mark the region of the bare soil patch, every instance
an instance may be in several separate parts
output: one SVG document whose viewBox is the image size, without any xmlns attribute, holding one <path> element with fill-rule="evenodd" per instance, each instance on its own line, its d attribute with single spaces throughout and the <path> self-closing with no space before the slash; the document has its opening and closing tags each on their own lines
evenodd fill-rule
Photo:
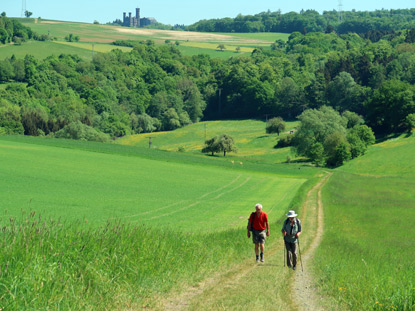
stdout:
<svg viewBox="0 0 415 311">
<path fill-rule="evenodd" d="M 259 40 L 247 39 L 239 38 L 227 35 L 208 33 L 181 31 L 175 31 L 151 29 L 125 28 L 116 28 L 120 33 L 124 33 L 141 35 L 152 36 L 156 36 L 162 39 L 178 40 L 182 41 L 186 41 L 213 42 L 245 42 L 259 43 L 263 42 Z"/>
</svg>

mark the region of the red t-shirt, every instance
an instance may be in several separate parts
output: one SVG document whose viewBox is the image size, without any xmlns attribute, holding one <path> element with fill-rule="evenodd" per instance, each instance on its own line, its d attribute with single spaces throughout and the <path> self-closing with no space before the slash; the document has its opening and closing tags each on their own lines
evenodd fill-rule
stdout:
<svg viewBox="0 0 415 311">
<path fill-rule="evenodd" d="M 268 217 L 266 213 L 262 211 L 260 215 L 258 217 L 258 215 L 255 211 L 255 216 L 253 221 L 252 223 L 252 219 L 254 215 L 251 214 L 250 219 L 250 223 L 251 223 L 254 230 L 261 231 L 266 229 L 266 228 L 265 224 L 268 223 Z"/>
</svg>

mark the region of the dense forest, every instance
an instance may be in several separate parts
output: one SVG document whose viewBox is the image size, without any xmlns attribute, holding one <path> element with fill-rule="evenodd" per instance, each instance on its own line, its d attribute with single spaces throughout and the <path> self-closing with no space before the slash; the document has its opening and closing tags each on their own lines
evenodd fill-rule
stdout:
<svg viewBox="0 0 415 311">
<path fill-rule="evenodd" d="M 157 46 L 151 41 L 137 42 L 131 52 L 125 53 L 117 49 L 107 54 L 96 54 L 92 61 L 88 62 L 75 55 L 52 56 L 40 61 L 29 55 L 22 60 L 12 56 L 0 62 L 0 133 L 34 135 L 47 135 L 92 140 L 105 140 L 130 134 L 175 129 L 200 120 L 248 118 L 264 119 L 279 116 L 286 120 L 294 119 L 307 109 L 328 106 L 341 113 L 351 111 L 363 116 L 367 124 L 378 134 L 383 134 L 406 131 L 410 126 L 415 112 L 415 30 L 404 30 L 383 35 L 376 43 L 352 33 L 342 35 L 317 32 L 304 34 L 293 32 L 287 42 L 277 41 L 267 49 L 256 48 L 249 57 L 233 57 L 227 60 L 213 59 L 206 55 L 182 56 L 179 50 L 171 44 Z"/>
<path fill-rule="evenodd" d="M 335 31 L 340 34 L 345 34 L 351 32 L 359 34 L 391 32 L 411 28 L 415 28 L 415 9 L 402 9 L 392 10 L 377 10 L 372 12 L 364 11 L 348 11 L 342 12 L 334 11 L 325 11 L 321 14 L 313 10 L 301 11 L 300 13 L 292 12 L 283 14 L 279 11 L 275 12 L 264 12 L 254 15 L 239 15 L 235 18 L 229 18 L 202 20 L 196 23 L 186 27 L 186 29 L 191 31 L 212 32 L 237 32 L 241 33 L 252 32 L 280 32 L 285 33 L 300 32 L 304 34 L 308 32 L 330 32 Z"/>
</svg>

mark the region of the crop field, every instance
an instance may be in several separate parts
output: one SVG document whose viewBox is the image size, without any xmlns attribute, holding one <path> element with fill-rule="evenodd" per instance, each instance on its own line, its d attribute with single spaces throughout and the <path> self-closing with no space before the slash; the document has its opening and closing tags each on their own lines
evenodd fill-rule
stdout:
<svg viewBox="0 0 415 311">
<path fill-rule="evenodd" d="M 325 206 L 325 236 L 316 260 L 322 288 L 338 300 L 347 310 L 415 310 L 415 265 L 413 259 L 415 255 L 415 230 L 412 222 L 415 217 L 415 198 L 414 194 L 415 184 L 415 138 L 400 137 L 373 146 L 365 156 L 336 170 L 323 192 L 323 198 Z"/>
<path fill-rule="evenodd" d="M 186 231 L 202 229 L 207 230 L 218 230 L 222 224 L 216 221 L 218 217 L 230 224 L 230 227 L 240 228 L 246 225 L 246 216 L 256 202 L 262 202 L 272 216 L 279 218 L 305 179 L 301 178 L 284 178 L 277 175 L 245 171 L 236 165 L 228 164 L 228 168 L 208 167 L 202 165 L 170 162 L 113 154 L 96 153 L 78 150 L 0 140 L 0 165 L 1 179 L 0 183 L 2 207 L 7 211 L 7 217 L 18 217 L 22 210 L 31 209 L 53 218 L 77 219 L 81 218 L 92 223 L 103 224 L 110 219 L 119 219 L 127 222 L 144 223 L 155 226 L 177 226 Z"/>
<path fill-rule="evenodd" d="M 164 44 L 168 39 L 173 45 L 177 40 L 179 50 L 185 55 L 207 54 L 213 58 L 222 58 L 237 57 L 249 54 L 257 47 L 269 48 L 272 43 L 279 39 L 284 41 L 288 39 L 289 34 L 271 33 L 257 33 L 247 34 L 225 33 L 205 33 L 182 31 L 172 31 L 140 28 L 136 29 L 107 25 L 103 25 L 27 18 L 19 18 L 20 22 L 39 34 L 49 35 L 56 41 L 48 42 L 30 42 L 17 46 L 12 45 L 0 46 L 0 60 L 14 54 L 17 57 L 23 57 L 29 53 L 37 58 L 42 59 L 50 55 L 69 54 L 76 54 L 87 60 L 92 59 L 92 43 L 96 52 L 107 52 L 115 48 L 121 48 L 124 52 L 131 49 L 112 46 L 111 43 L 117 40 L 131 40 L 135 41 L 152 40 L 158 44 Z M 80 36 L 80 42 L 67 44 L 64 38 L 70 34 Z M 219 44 L 225 44 L 225 50 L 221 51 L 217 48 Z M 237 46 L 241 49 L 236 51 Z"/>
<path fill-rule="evenodd" d="M 205 140 L 217 135 L 226 134 L 232 136 L 238 149 L 238 153 L 231 153 L 227 155 L 230 161 L 236 158 L 243 160 L 245 159 L 256 160 L 268 163 L 278 163 L 285 162 L 291 154 L 290 148 L 281 148 L 277 149 L 273 148 L 277 143 L 278 138 L 277 134 L 266 134 L 265 129 L 266 123 L 262 121 L 252 120 L 245 120 L 243 121 L 217 121 L 201 122 L 169 132 L 162 132 L 134 135 L 119 139 L 116 142 L 123 145 L 129 145 L 147 147 L 149 142 L 149 137 L 152 137 L 152 148 L 158 148 L 163 150 L 176 151 L 181 147 L 187 152 L 200 153 L 204 145 Z M 286 122 L 286 132 L 281 134 L 281 137 L 287 135 L 290 130 L 294 130 L 298 126 L 298 122 Z"/>
</svg>

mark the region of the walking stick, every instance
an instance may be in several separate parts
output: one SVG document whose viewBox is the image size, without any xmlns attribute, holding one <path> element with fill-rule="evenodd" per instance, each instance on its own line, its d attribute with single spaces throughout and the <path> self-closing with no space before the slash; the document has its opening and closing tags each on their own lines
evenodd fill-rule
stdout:
<svg viewBox="0 0 415 311">
<path fill-rule="evenodd" d="M 299 239 L 297 236 L 298 242 L 298 246 L 299 250 L 300 260 L 302 271 L 303 273 L 303 268 L 301 256 L 301 252 Z"/>
<path fill-rule="evenodd" d="M 285 254 L 286 248 L 285 250 L 286 246 L 285 248 L 285 242 L 283 238 L 283 243 L 284 243 L 283 247 L 284 251 L 283 258 L 284 266 L 285 268 L 285 259 L 286 261 L 285 257 L 286 259 Z"/>
</svg>

